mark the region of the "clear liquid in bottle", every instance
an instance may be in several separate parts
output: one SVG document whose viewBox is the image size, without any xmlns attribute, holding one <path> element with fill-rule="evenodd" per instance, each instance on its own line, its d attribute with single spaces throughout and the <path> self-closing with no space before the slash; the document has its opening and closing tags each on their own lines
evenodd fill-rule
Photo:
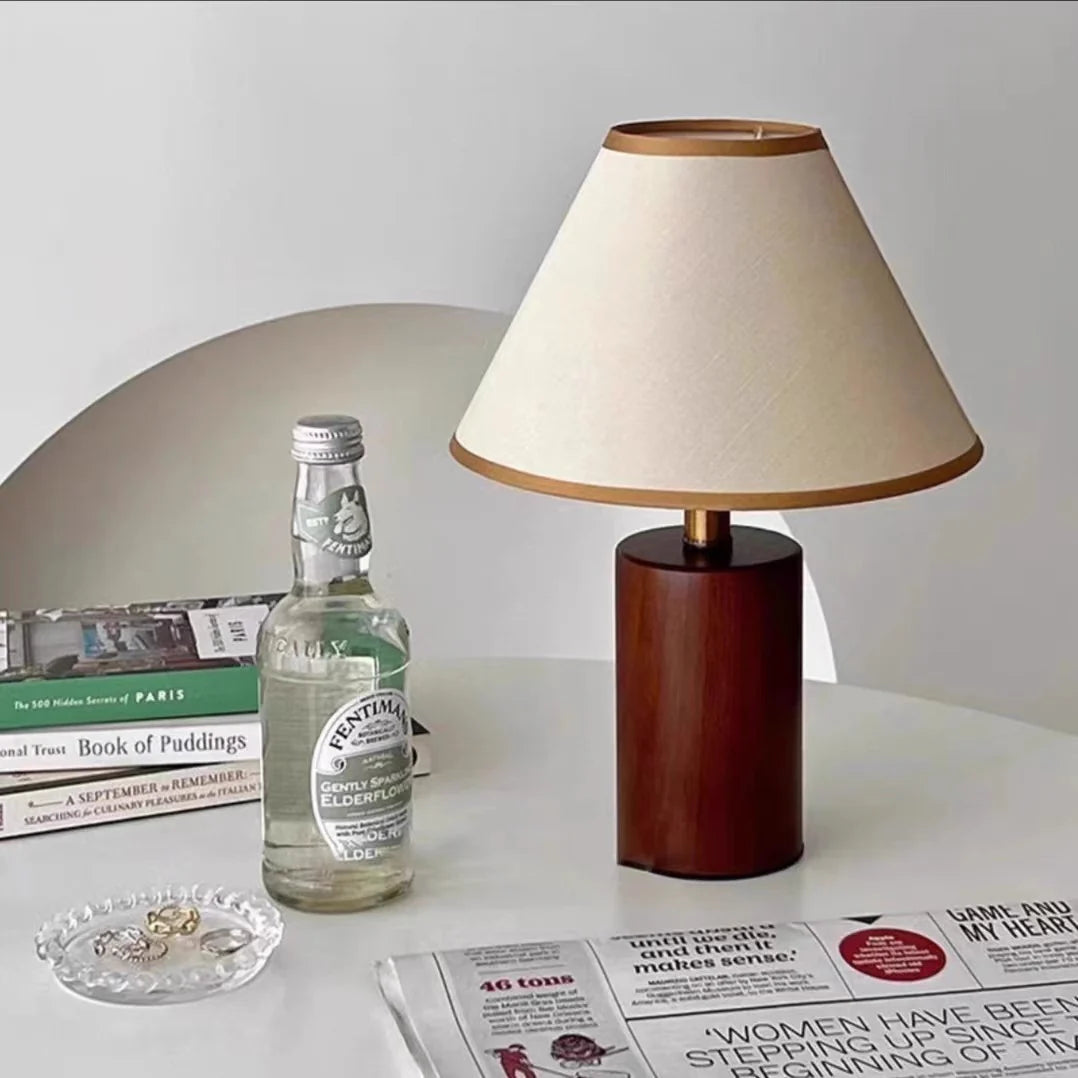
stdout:
<svg viewBox="0 0 1078 1078">
<path fill-rule="evenodd" d="M 370 528 L 357 464 L 363 449 L 357 421 L 332 415 L 301 420 L 294 430 L 293 455 L 300 461 L 293 518 L 294 588 L 269 614 L 259 635 L 260 705 L 263 730 L 264 884 L 271 896 L 285 904 L 310 911 L 345 912 L 378 905 L 406 891 L 412 880 L 410 840 L 412 759 L 406 689 L 410 637 L 402 614 L 380 602 L 368 579 Z"/>
</svg>

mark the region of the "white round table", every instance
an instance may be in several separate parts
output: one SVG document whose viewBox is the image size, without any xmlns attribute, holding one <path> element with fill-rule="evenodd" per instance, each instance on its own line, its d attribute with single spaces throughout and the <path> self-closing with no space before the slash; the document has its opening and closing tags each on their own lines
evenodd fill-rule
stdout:
<svg viewBox="0 0 1078 1078">
<path fill-rule="evenodd" d="M 486 660 L 416 666 L 413 709 L 434 731 L 435 773 L 416 782 L 417 879 L 413 893 L 395 904 L 357 915 L 319 916 L 287 912 L 284 942 L 260 977 L 237 992 L 190 1004 L 145 1009 L 92 1003 L 65 992 L 33 953 L 34 930 L 53 911 L 120 890 L 178 879 L 257 889 L 260 837 L 259 807 L 246 805 L 0 842 L 0 880 L 4 895 L 0 927 L 0 1036 L 5 1070 L 45 1078 L 78 1072 L 86 1077 L 146 1074 L 164 1078 L 319 1075 L 340 1067 L 359 1078 L 415 1073 L 375 987 L 371 964 L 388 954 L 518 940 L 560 938 L 716 924 L 923 910 L 968 903 L 1078 896 L 1078 865 L 1073 855 L 1078 819 L 1078 739 L 989 715 L 863 689 L 811 683 L 806 684 L 806 855 L 799 865 L 768 877 L 736 882 L 680 881 L 617 867 L 613 856 L 613 671 L 607 663 L 554 660 Z"/>
</svg>

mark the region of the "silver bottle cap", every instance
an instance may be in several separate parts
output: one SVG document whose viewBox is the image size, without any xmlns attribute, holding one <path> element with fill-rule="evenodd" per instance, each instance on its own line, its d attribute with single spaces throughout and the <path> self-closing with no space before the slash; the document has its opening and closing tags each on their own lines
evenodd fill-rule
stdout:
<svg viewBox="0 0 1078 1078">
<path fill-rule="evenodd" d="M 315 464 L 345 463 L 358 460 L 364 455 L 361 425 L 357 419 L 343 415 L 314 415 L 301 418 L 295 425 L 292 432 L 292 457 L 299 462 Z"/>
</svg>

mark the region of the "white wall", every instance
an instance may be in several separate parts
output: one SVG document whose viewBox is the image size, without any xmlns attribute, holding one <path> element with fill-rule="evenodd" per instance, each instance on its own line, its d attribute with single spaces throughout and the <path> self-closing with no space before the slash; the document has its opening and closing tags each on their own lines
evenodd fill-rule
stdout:
<svg viewBox="0 0 1078 1078">
<path fill-rule="evenodd" d="M 987 446 L 986 462 L 959 483 L 887 504 L 794 516 L 828 611 L 842 677 L 970 703 L 1078 730 L 1078 575 L 1066 561 L 1078 518 L 1072 470 L 1078 443 L 1071 416 L 1078 375 L 1071 359 L 1078 323 L 1073 287 L 1078 234 L 1072 201 L 1078 150 L 1070 135 L 1078 89 L 1078 6 L 1070 4 L 580 3 L 576 4 L 119 3 L 9 4 L 0 7 L 0 97 L 5 145 L 0 182 L 0 375 L 4 389 L 0 477 L 94 397 L 166 355 L 235 327 L 292 311 L 352 302 L 413 300 L 512 310 L 610 122 L 685 113 L 770 116 L 820 123 L 893 268 Z"/>
</svg>

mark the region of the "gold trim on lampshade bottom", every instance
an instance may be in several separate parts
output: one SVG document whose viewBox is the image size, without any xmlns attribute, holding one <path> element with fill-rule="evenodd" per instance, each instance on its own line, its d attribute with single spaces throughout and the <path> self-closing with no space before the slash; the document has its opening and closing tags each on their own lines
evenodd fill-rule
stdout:
<svg viewBox="0 0 1078 1078">
<path fill-rule="evenodd" d="M 603 144 L 604 148 L 624 153 L 669 156 L 765 157 L 795 154 L 826 149 L 827 144 L 820 129 L 804 124 L 769 121 L 730 119 L 647 121 L 617 125 L 610 130 Z"/>
<path fill-rule="evenodd" d="M 464 448 L 454 436 L 449 445 L 451 454 L 458 462 L 477 474 L 504 484 L 545 494 L 595 502 L 670 509 L 759 510 L 799 509 L 871 501 L 914 492 L 942 484 L 963 474 L 973 468 L 983 456 L 984 448 L 978 437 L 968 450 L 952 460 L 911 475 L 856 486 L 804 491 L 727 493 L 651 490 L 611 487 L 564 481 L 521 471 L 492 462 Z"/>
</svg>

